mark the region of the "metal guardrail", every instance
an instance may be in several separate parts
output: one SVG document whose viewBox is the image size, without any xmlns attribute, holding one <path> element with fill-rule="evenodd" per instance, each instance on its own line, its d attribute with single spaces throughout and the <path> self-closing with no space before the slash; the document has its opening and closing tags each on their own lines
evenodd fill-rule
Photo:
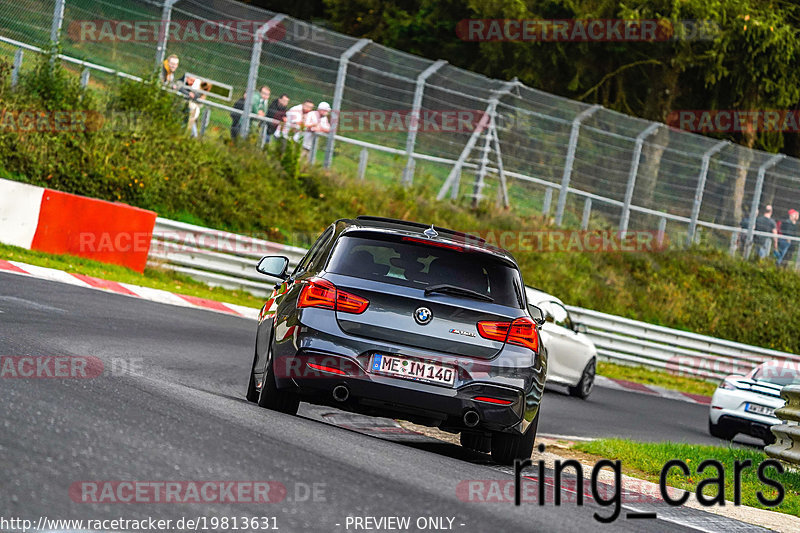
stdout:
<svg viewBox="0 0 800 533">
<path fill-rule="evenodd" d="M 293 269 L 306 253 L 304 249 L 167 219 L 158 217 L 156 221 L 152 240 L 148 264 L 167 268 L 184 274 L 213 286 L 219 286 L 231 289 L 243 289 L 258 295 L 268 294 L 273 285 L 264 276 L 257 273 L 254 268 L 258 260 L 265 255 L 286 255 Z"/>
<path fill-rule="evenodd" d="M 573 306 L 567 306 L 573 318 L 587 326 L 590 339 L 594 342 L 600 358 L 619 363 L 642 366 L 710 380 L 718 380 L 735 373 L 745 374 L 760 363 L 770 360 L 800 362 L 800 356 L 788 353 L 660 326 Z"/>
<path fill-rule="evenodd" d="M 587 326 L 590 339 L 595 343 L 600 358 L 622 364 L 641 366 L 711 380 L 718 380 L 732 373 L 745 373 L 764 361 L 773 360 L 800 362 L 799 355 L 759 347 L 642 322 L 579 307 L 567 306 L 573 318 Z M 150 250 L 150 263 L 171 269 L 212 285 L 245 290 L 260 296 L 267 295 L 274 285 L 254 270 L 257 259 L 265 255 L 283 255 L 289 257 L 292 269 L 306 253 L 305 249 L 175 221 L 157 218 Z"/>
<path fill-rule="evenodd" d="M 771 430 L 777 439 L 775 443 L 766 447 L 765 452 L 768 456 L 800 466 L 800 385 L 788 385 L 781 390 L 781 397 L 786 400 L 786 404 L 774 412 L 784 423 L 771 426 Z"/>
</svg>

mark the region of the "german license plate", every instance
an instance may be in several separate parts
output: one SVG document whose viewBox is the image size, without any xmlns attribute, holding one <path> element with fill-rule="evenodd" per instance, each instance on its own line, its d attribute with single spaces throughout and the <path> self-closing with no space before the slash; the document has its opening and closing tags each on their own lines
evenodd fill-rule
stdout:
<svg viewBox="0 0 800 533">
<path fill-rule="evenodd" d="M 774 409 L 772 408 L 756 404 L 747 403 L 745 407 L 745 411 L 766 416 L 773 417 L 774 415 Z"/>
<path fill-rule="evenodd" d="M 453 368 L 433 362 L 426 362 L 390 355 L 375 353 L 372 359 L 371 372 L 407 379 L 450 386 L 454 386 L 455 378 L 455 372 Z"/>
</svg>

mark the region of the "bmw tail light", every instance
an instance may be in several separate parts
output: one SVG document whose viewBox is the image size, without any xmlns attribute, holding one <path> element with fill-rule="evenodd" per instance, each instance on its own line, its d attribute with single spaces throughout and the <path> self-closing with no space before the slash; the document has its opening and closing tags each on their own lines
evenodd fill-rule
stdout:
<svg viewBox="0 0 800 533">
<path fill-rule="evenodd" d="M 532 320 L 523 317 L 517 319 L 512 322 L 502 321 L 482 321 L 477 323 L 478 332 L 482 337 L 528 348 L 535 352 L 538 352 L 538 333 L 536 325 Z"/>
<path fill-rule="evenodd" d="M 338 290 L 334 284 L 326 280 L 319 278 L 312 278 L 305 282 L 298 299 L 297 308 L 318 308 L 335 310 L 341 312 L 357 314 L 363 313 L 367 308 L 369 304 L 369 300 L 347 292 Z"/>
</svg>

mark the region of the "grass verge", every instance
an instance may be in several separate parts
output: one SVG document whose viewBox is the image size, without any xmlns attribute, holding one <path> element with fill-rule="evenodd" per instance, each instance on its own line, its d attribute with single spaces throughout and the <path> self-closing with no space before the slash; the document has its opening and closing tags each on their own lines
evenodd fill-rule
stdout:
<svg viewBox="0 0 800 533">
<path fill-rule="evenodd" d="M 784 500 L 777 506 L 766 506 L 758 500 L 757 493 L 770 500 L 775 500 L 778 494 L 777 490 L 761 482 L 757 474 L 758 465 L 768 458 L 763 452 L 753 449 L 694 445 L 679 443 L 644 443 L 620 439 L 602 439 L 593 441 L 577 443 L 571 448 L 596 457 L 622 461 L 624 474 L 658 483 L 661 471 L 668 460 L 677 459 L 684 461 L 690 469 L 690 475 L 686 476 L 677 468 L 671 469 L 667 478 L 667 485 L 694 492 L 703 480 L 719 477 L 720 473 L 716 467 L 708 467 L 698 474 L 699 468 L 704 461 L 712 459 L 720 462 L 723 467 L 723 495 L 726 500 L 734 501 L 734 465 L 736 461 L 751 461 L 752 466 L 741 472 L 741 504 L 747 506 L 800 516 L 800 476 L 793 472 L 777 473 L 772 467 L 764 470 L 767 477 L 780 483 L 784 489 Z M 718 493 L 719 485 L 716 481 L 702 486 L 702 493 L 713 499 Z"/>
<path fill-rule="evenodd" d="M 77 273 L 113 281 L 127 283 L 169 291 L 186 295 L 210 299 L 257 308 L 264 304 L 261 299 L 244 291 L 236 291 L 220 288 L 210 287 L 178 273 L 157 268 L 147 267 L 143 274 L 121 266 L 107 264 L 71 255 L 56 255 L 23 249 L 18 247 L 0 244 L 0 259 L 23 262 L 33 265 L 57 269 L 72 273 Z"/>
<path fill-rule="evenodd" d="M 662 371 L 653 370 L 641 367 L 621 365 L 605 361 L 597 361 L 597 373 L 602 376 L 613 379 L 625 380 L 643 384 L 656 386 L 687 393 L 707 396 L 711 396 L 716 388 L 716 384 L 703 380 Z"/>
</svg>

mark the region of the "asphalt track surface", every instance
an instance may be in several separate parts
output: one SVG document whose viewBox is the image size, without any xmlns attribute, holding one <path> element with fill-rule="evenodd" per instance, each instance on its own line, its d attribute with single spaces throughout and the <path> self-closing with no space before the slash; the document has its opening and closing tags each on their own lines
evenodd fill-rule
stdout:
<svg viewBox="0 0 800 533">
<path fill-rule="evenodd" d="M 449 517 L 454 531 L 473 532 L 606 530 L 611 531 L 743 531 L 757 528 L 690 509 L 624 504 L 620 518 L 608 526 L 594 520 L 594 512 L 606 517 L 611 511 L 588 498 L 582 507 L 569 502 L 561 506 L 468 501 L 457 489 L 464 480 L 512 480 L 509 471 L 492 464 L 488 456 L 429 439 L 380 438 L 319 421 L 337 417 L 303 404 L 300 416 L 292 417 L 262 409 L 243 399 L 255 332 L 254 321 L 201 310 L 175 307 L 63 284 L 0 273 L 0 356 L 92 356 L 104 361 L 103 375 L 90 379 L 0 379 L 0 517 L 66 519 L 241 517 L 273 517 L 280 531 L 389 531 L 348 527 L 348 517 L 410 516 L 412 532 L 419 517 Z M 550 390 L 544 397 L 540 433 L 593 437 L 620 436 L 637 439 L 719 443 L 705 432 L 707 406 L 599 388 L 587 403 Z M 147 481 L 270 480 L 285 485 L 288 496 L 276 503 L 85 503 L 70 497 L 70 487 L 80 481 Z M 657 511 L 658 519 L 626 519 L 626 512 Z"/>
</svg>

